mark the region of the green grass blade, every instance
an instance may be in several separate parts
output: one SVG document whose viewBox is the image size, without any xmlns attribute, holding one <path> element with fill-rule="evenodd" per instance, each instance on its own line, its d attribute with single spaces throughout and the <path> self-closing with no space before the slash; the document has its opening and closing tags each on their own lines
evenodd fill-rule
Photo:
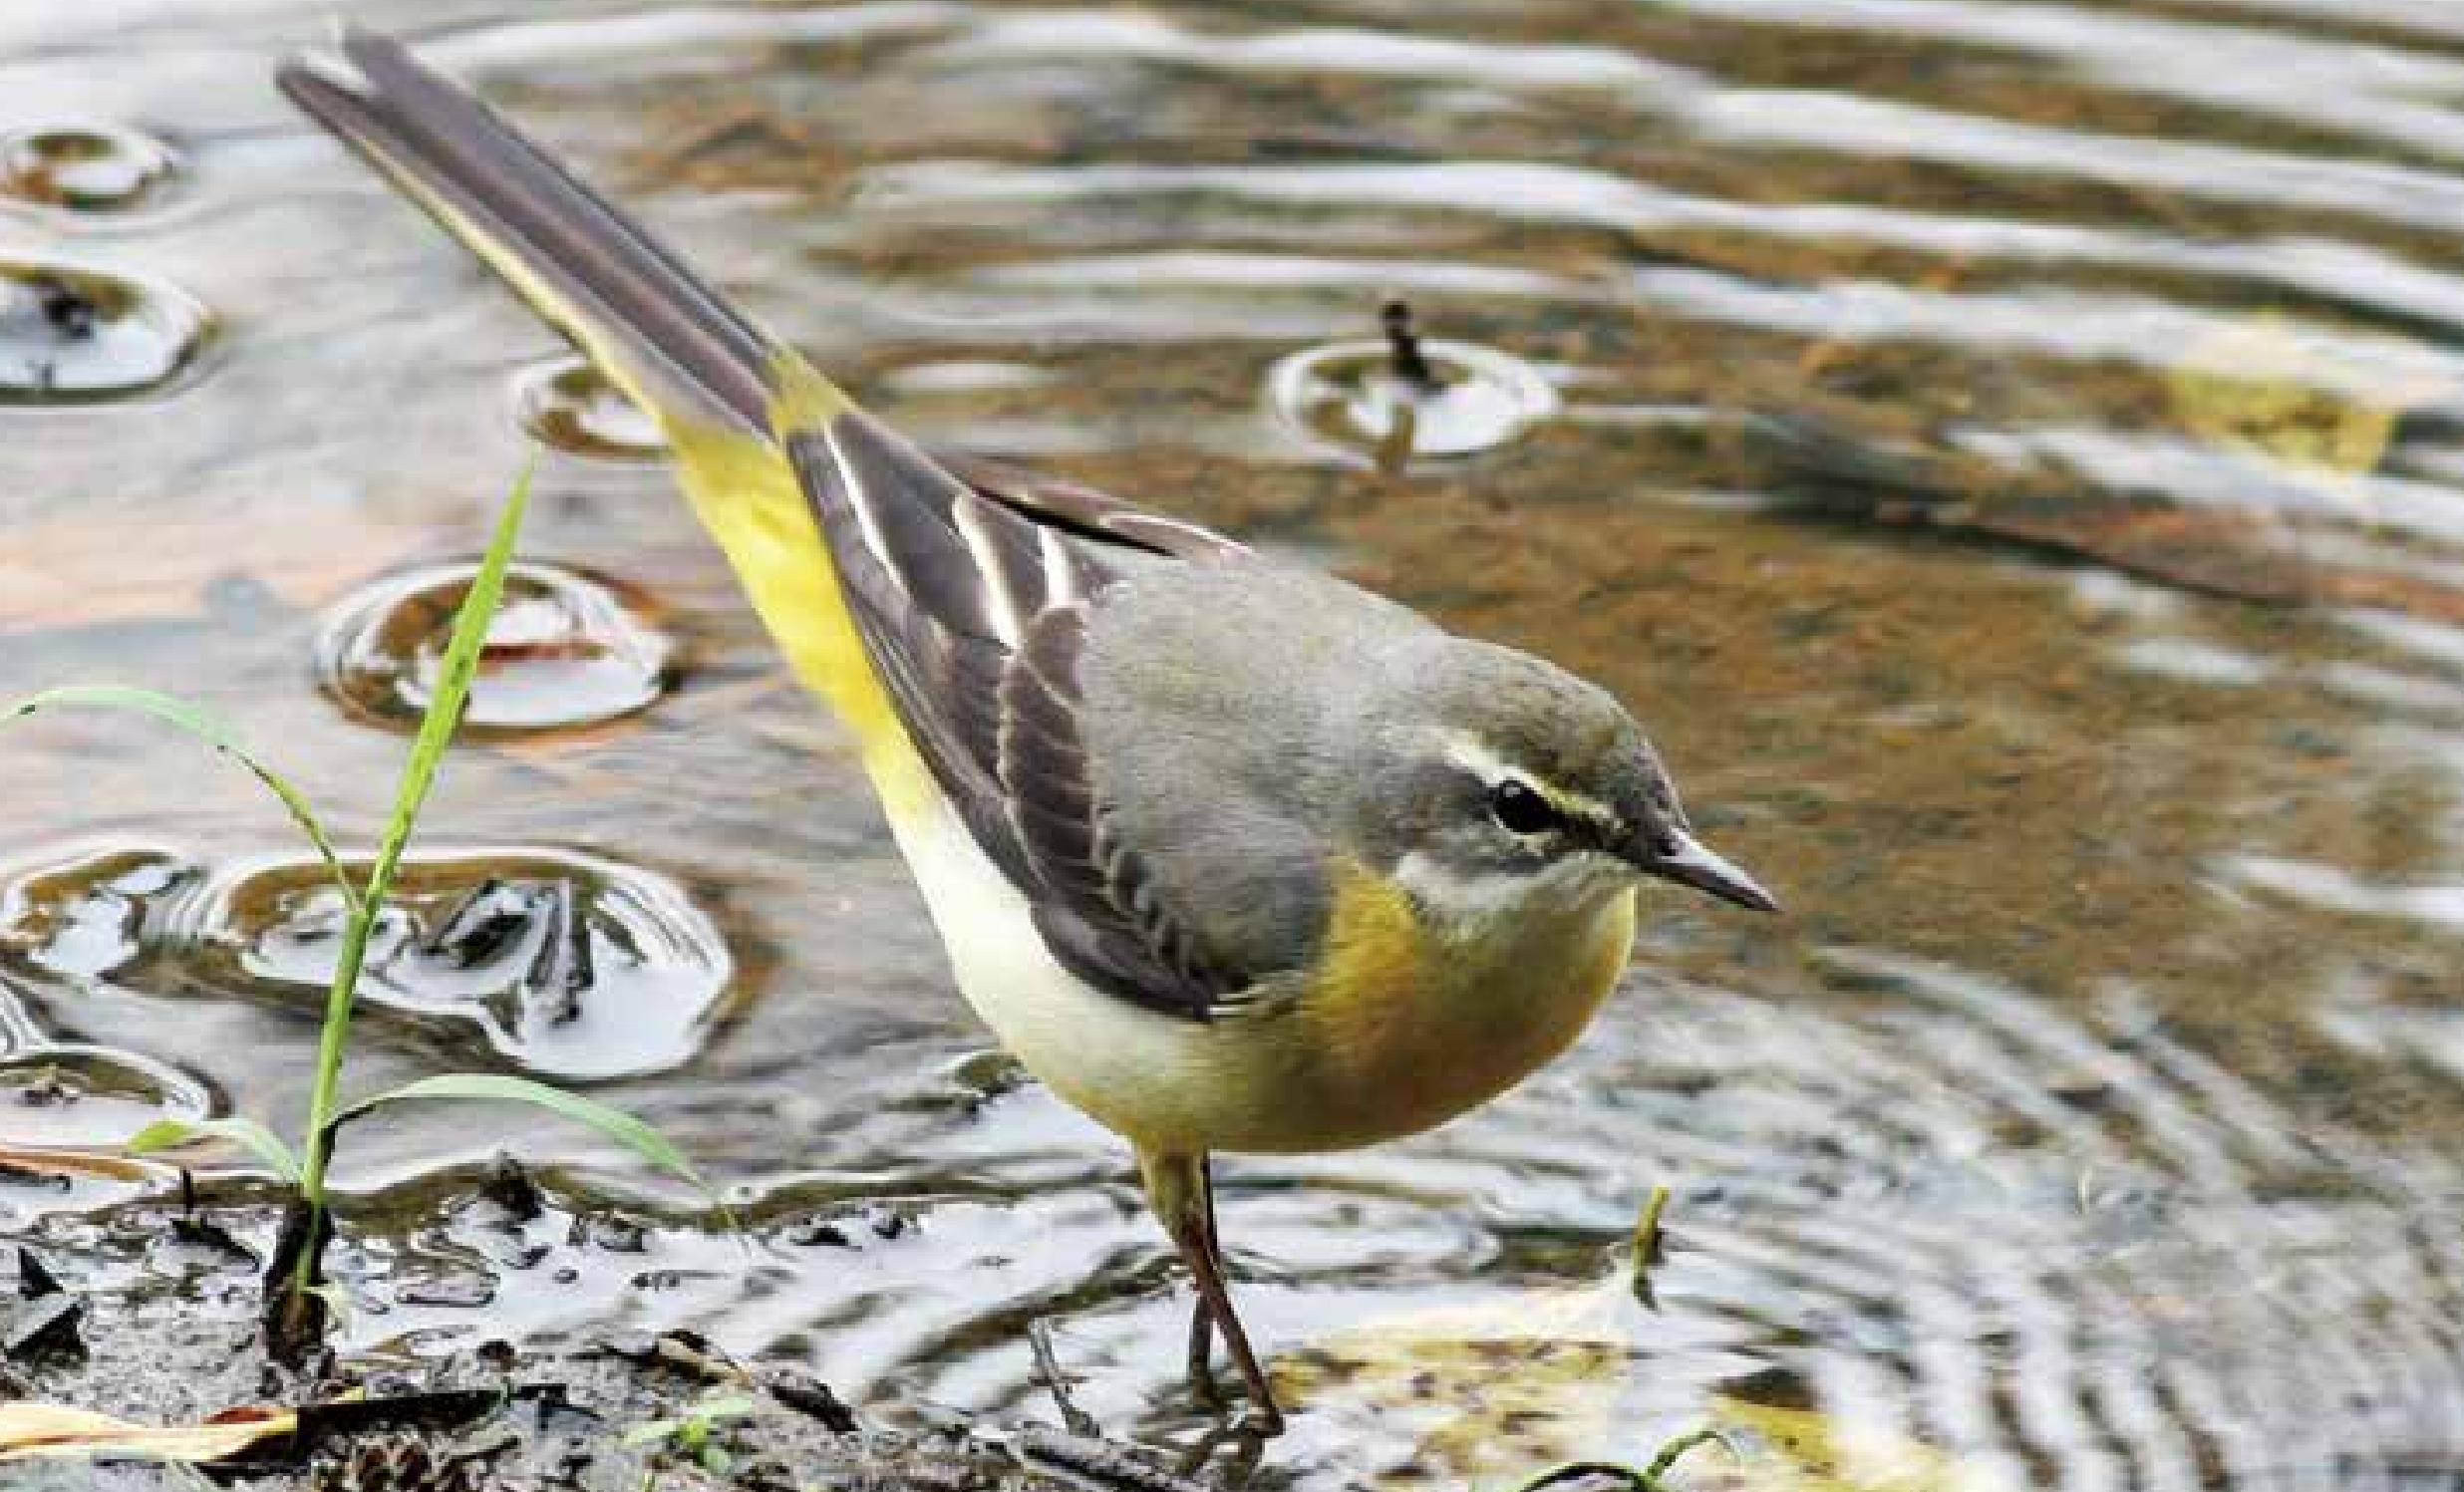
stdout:
<svg viewBox="0 0 2464 1492">
<path fill-rule="evenodd" d="M 170 724 L 239 763 L 278 799 L 312 845 L 354 912 L 361 908 L 361 896 L 343 866 L 333 844 L 302 793 L 244 746 L 231 727 L 198 708 L 170 696 L 144 689 L 113 686 L 72 686 L 46 691 L 14 702 L 0 712 L 0 728 L 48 710 L 65 707 L 91 707 L 143 714 Z"/>
<path fill-rule="evenodd" d="M 608 1135 L 648 1162 L 684 1180 L 712 1198 L 733 1228 L 735 1220 L 715 1191 L 674 1144 L 648 1122 L 608 1104 L 534 1080 L 504 1074 L 451 1073 L 429 1076 L 355 1102 L 335 1116 L 336 1126 L 359 1117 L 378 1107 L 408 1101 L 438 1099 L 513 1101 L 530 1104 Z"/>
<path fill-rule="evenodd" d="M 492 622 L 500 604 L 506 575 L 526 511 L 536 462 L 534 457 L 517 481 L 502 510 L 488 548 L 461 606 L 441 669 L 436 691 L 423 718 L 372 874 L 370 902 L 383 901 L 375 879 L 382 874 L 389 889 L 447 749 L 462 718 Z"/>
<path fill-rule="evenodd" d="M 130 1154 L 143 1155 L 181 1145 L 197 1139 L 218 1139 L 237 1144 L 266 1162 L 284 1181 L 297 1185 L 301 1174 L 299 1159 L 286 1143 L 256 1120 L 236 1116 L 198 1120 L 162 1119 L 149 1124 L 127 1142 L 126 1148 Z"/>
<path fill-rule="evenodd" d="M 369 875 L 364 903 L 347 926 L 321 1032 L 301 1185 L 310 1207 L 322 1209 L 339 1085 L 353 1005 L 378 911 L 385 905 L 443 756 L 463 713 L 527 507 L 536 462 L 534 454 L 506 501 L 481 564 L 459 611 L 437 684 L 399 786 L 395 806 Z M 315 1266 L 314 1251 L 302 1251 L 298 1287 L 305 1291 Z"/>
</svg>

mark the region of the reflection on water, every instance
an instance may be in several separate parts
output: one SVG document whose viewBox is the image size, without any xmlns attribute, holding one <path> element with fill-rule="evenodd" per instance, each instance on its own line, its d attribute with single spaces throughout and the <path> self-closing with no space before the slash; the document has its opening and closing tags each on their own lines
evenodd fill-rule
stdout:
<svg viewBox="0 0 2464 1492">
<path fill-rule="evenodd" d="M 1336 1488 L 1373 1476 L 1497 1484 L 1558 1455 L 1632 1455 L 1706 1421 L 1864 1484 L 2107 1488 L 2447 1485 L 2464 1459 L 2464 1047 L 2456 732 L 2464 729 L 2464 26 L 2444 0 L 1676 0 L 1609 6 L 804 4 L 558 9 L 367 0 L 670 232 L 733 293 L 920 435 L 1038 462 L 1344 568 L 1468 629 L 1537 648 L 1604 681 L 1653 725 L 1708 830 L 1786 897 L 1781 924 L 1655 898 L 1630 986 L 1578 1051 L 1481 1116 L 1376 1152 L 1229 1166 L 1225 1218 L 1249 1313 L 1303 1414 L 1266 1460 L 1276 1484 Z M 1082 1403 L 1113 1428 L 1194 1444 L 1207 1418 L 1176 1381 L 1182 1295 L 1116 1146 L 981 1047 L 839 733 L 790 686 L 620 404 L 552 362 L 553 341 L 271 95 L 268 59 L 324 34 L 330 6 L 130 4 L 0 17 L 1 259 L 0 380 L 24 363 L 0 438 L 0 694 L 71 680 L 161 684 L 222 709 L 364 843 L 400 752 L 426 632 L 536 431 L 549 442 L 526 551 L 566 563 L 498 655 L 499 730 L 451 764 L 432 815 L 440 841 L 510 848 L 427 859 L 361 1030 L 354 1092 L 450 1065 L 596 1078 L 731 1184 L 752 1253 L 593 1136 L 438 1105 L 369 1120 L 345 1146 L 355 1343 L 420 1347 L 692 1322 L 735 1350 L 794 1356 L 895 1419 L 943 1406 L 1045 1416 L 1022 1330 L 1046 1319 Z M 0 740 L 0 1143 L 104 1143 L 161 1112 L 299 1112 L 323 971 L 319 897 L 245 779 L 135 723 L 62 715 Z M 63 1193 L 0 1173 L 0 1230 L 54 1239 L 104 1289 L 238 1289 L 246 1262 L 162 1241 L 166 1183 L 87 1177 Z M 387 666 L 352 710 L 316 687 L 335 616 L 365 619 Z M 1648 1308 L 1628 1289 L 1627 1233 L 1653 1184 L 1678 1194 Z M 1440 394 L 1398 384 L 1376 318 L 1398 295 L 1418 310 Z M 541 1210 L 515 1216 L 485 1182 L 501 1148 L 539 1169 Z M 208 1192 L 257 1247 L 253 1184 Z M 135 151 L 177 142 L 175 192 Z"/>
</svg>

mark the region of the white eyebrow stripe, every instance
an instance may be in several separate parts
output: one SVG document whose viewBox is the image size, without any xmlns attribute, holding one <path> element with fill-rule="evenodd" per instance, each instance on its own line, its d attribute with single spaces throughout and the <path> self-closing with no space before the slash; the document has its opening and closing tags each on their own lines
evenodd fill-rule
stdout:
<svg viewBox="0 0 2464 1492">
<path fill-rule="evenodd" d="M 1621 825 L 1621 817 L 1611 805 L 1587 794 L 1568 789 L 1527 768 L 1514 765 L 1474 736 L 1463 733 L 1449 733 L 1442 739 L 1446 757 L 1492 787 L 1509 776 L 1524 781 L 1542 793 L 1561 814 L 1588 819 L 1598 825 L 1615 828 Z"/>
</svg>

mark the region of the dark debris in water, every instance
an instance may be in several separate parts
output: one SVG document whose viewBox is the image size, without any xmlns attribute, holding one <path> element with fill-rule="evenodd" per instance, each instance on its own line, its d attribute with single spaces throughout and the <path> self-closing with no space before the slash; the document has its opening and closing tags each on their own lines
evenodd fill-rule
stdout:
<svg viewBox="0 0 2464 1492">
<path fill-rule="evenodd" d="M 0 1356 L 16 1362 L 30 1362 L 56 1355 L 82 1356 L 85 1349 L 79 1327 L 86 1309 L 83 1300 L 66 1289 L 30 1247 L 18 1247 L 17 1300 L 0 1306 Z"/>
<path fill-rule="evenodd" d="M 2158 491 L 2138 493 L 2083 484 L 2073 473 L 2019 467 L 1947 449 L 1905 444 L 1797 409 L 1784 414 L 1746 414 L 1736 424 L 1742 457 L 1767 463 L 1769 488 L 1808 514 L 1895 528 L 1924 528 L 2097 561 L 2189 591 L 2258 602 L 2374 606 L 2452 621 L 2464 620 L 2464 589 L 2389 565 L 2322 563 L 2304 530 L 2261 507 L 2190 507 Z"/>
<path fill-rule="evenodd" d="M 83 1302 L 62 1292 L 13 1303 L 0 1311 L 0 1353 L 13 1360 L 23 1361 L 57 1353 L 75 1353 L 84 1350 L 77 1327 L 84 1314 Z"/>
<path fill-rule="evenodd" d="M 63 340 L 74 342 L 89 340 L 94 334 L 103 309 L 92 295 L 69 281 L 46 275 L 29 280 L 28 287 L 44 319 Z"/>
<path fill-rule="evenodd" d="M 1395 376 L 1423 392 L 1433 392 L 1441 385 L 1441 381 L 1424 354 L 1415 328 L 1412 310 L 1407 301 L 1397 298 L 1388 300 L 1382 309 L 1382 322 L 1388 342 L 1390 366 Z"/>
</svg>

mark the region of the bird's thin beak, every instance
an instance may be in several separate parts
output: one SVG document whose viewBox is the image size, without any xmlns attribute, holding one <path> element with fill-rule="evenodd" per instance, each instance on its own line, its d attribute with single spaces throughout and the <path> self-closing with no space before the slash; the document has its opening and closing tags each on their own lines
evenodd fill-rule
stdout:
<svg viewBox="0 0 2464 1492">
<path fill-rule="evenodd" d="M 1747 873 L 1690 835 L 1678 833 L 1674 854 L 1650 854 L 1636 863 L 1647 874 L 1694 888 L 1736 905 L 1761 912 L 1778 912 L 1778 901 Z"/>
</svg>

